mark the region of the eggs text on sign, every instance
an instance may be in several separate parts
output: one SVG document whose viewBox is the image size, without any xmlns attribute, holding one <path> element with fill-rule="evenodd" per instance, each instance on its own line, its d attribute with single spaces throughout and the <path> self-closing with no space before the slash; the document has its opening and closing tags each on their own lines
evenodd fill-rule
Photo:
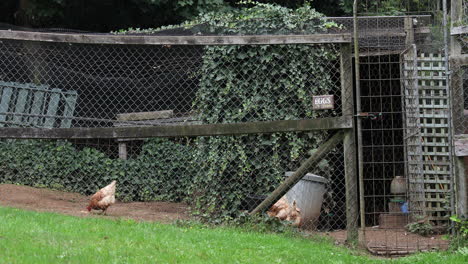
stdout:
<svg viewBox="0 0 468 264">
<path fill-rule="evenodd" d="M 323 95 L 319 96 L 313 96 L 313 108 L 314 110 L 321 109 L 334 109 L 334 99 L 333 95 Z"/>
</svg>

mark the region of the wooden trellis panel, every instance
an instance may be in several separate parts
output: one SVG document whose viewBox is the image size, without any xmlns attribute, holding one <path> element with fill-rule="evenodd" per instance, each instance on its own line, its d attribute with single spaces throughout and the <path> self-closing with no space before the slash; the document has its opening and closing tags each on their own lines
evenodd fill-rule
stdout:
<svg viewBox="0 0 468 264">
<path fill-rule="evenodd" d="M 405 155 L 406 165 L 406 176 L 408 183 L 408 194 L 407 198 L 409 202 L 409 208 L 413 216 L 423 216 L 425 213 L 425 200 L 423 176 L 423 159 L 421 141 L 422 141 L 421 120 L 420 114 L 418 86 L 417 57 L 417 53 L 416 46 L 414 45 L 402 55 L 401 79 L 404 110 L 404 142 L 406 157 Z"/>
<path fill-rule="evenodd" d="M 451 153 L 449 137 L 450 120 L 449 109 L 449 100 L 447 90 L 445 71 L 445 59 L 439 54 L 423 53 L 419 53 L 417 57 L 417 85 L 419 106 L 419 124 L 405 124 L 415 127 L 419 126 L 420 132 L 421 153 L 416 153 L 407 148 L 407 152 L 408 158 L 416 156 L 422 156 L 422 169 L 419 173 L 424 190 L 424 207 L 425 215 L 428 215 L 430 220 L 439 225 L 448 221 L 448 195 L 451 190 L 450 178 L 452 174 L 451 161 Z M 404 71 L 408 72 L 414 70 L 408 64 L 404 64 Z"/>
</svg>

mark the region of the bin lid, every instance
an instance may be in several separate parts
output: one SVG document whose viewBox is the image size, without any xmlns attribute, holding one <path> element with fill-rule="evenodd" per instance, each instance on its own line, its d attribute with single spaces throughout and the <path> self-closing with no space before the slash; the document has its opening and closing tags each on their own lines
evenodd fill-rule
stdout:
<svg viewBox="0 0 468 264">
<path fill-rule="evenodd" d="M 301 180 L 305 180 L 309 181 L 322 183 L 324 184 L 328 183 L 328 179 L 325 178 L 321 176 L 316 175 L 311 173 L 307 173 Z M 285 172 L 285 176 L 288 177 L 289 177 L 295 172 L 289 171 L 287 172 Z"/>
</svg>

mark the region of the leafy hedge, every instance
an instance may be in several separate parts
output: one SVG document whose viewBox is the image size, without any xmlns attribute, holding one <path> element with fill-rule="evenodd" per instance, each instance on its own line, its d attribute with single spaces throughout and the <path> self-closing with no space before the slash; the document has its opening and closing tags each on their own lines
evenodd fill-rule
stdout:
<svg viewBox="0 0 468 264">
<path fill-rule="evenodd" d="M 153 139 L 146 142 L 141 153 L 137 158 L 129 160 L 111 159 L 103 153 L 91 148 L 85 148 L 79 152 L 71 143 L 64 141 L 17 140 L 0 141 L 0 182 L 21 184 L 39 187 L 46 187 L 75 192 L 87 195 L 94 193 L 99 188 L 113 180 L 118 180 L 117 199 L 125 201 L 145 201 L 152 200 L 181 201 L 187 197 L 189 182 L 187 175 L 194 175 L 191 164 L 194 148 L 187 144 L 176 143 L 163 139 Z"/>
</svg>

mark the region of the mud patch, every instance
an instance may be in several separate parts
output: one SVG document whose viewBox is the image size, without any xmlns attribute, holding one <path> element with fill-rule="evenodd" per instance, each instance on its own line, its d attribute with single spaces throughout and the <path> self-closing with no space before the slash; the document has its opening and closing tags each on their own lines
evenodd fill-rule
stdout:
<svg viewBox="0 0 468 264">
<path fill-rule="evenodd" d="M 147 221 L 156 221 L 166 223 L 170 223 L 178 219 L 188 219 L 187 209 L 187 205 L 181 203 L 159 202 L 134 202 L 124 203 L 118 201 L 107 210 L 107 216 L 102 216 L 98 214 L 94 213 L 89 214 L 85 208 L 89 200 L 89 196 L 85 196 L 75 193 L 71 193 L 53 190 L 8 184 L 0 184 L 0 205 L 17 208 L 42 212 L 52 212 L 65 214 L 74 216 L 87 217 L 118 218 L 124 218 Z"/>
</svg>

